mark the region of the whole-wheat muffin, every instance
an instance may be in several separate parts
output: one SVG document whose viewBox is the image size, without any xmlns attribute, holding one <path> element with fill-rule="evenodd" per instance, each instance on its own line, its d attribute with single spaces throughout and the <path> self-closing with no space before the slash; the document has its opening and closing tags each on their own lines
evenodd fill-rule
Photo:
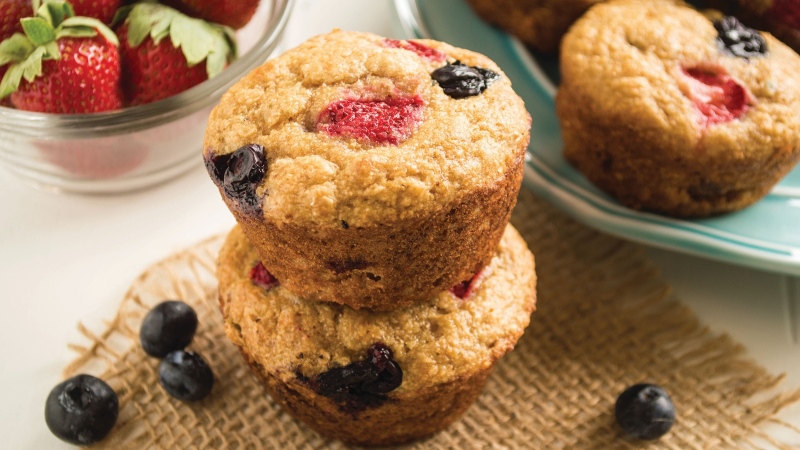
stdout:
<svg viewBox="0 0 800 450">
<path fill-rule="evenodd" d="M 435 41 L 397 41 L 365 33 L 336 31 L 310 40 L 261 66 L 232 87 L 211 114 L 206 134 L 204 156 L 210 174 L 248 238 L 258 250 L 264 265 L 291 291 L 310 300 L 343 303 L 355 308 L 389 309 L 428 299 L 438 292 L 473 275 L 490 260 L 508 220 L 521 184 L 524 155 L 529 139 L 530 118 L 507 78 L 489 58 Z"/>
<path fill-rule="evenodd" d="M 517 37 L 528 46 L 538 51 L 546 53 L 557 53 L 562 38 L 572 24 L 576 20 L 593 5 L 607 0 L 468 0 L 474 11 L 486 21 L 500 28 Z"/>
<path fill-rule="evenodd" d="M 617 0 L 595 6 L 574 25 L 563 41 L 561 59 L 562 83 L 557 94 L 557 112 L 561 123 L 566 158 L 596 185 L 632 208 L 681 217 L 707 216 L 740 209 L 761 199 L 800 159 L 800 57 L 770 35 L 746 28 L 730 16 L 714 23 L 693 9 L 664 0 Z"/>
<path fill-rule="evenodd" d="M 512 349 L 528 324 L 536 302 L 535 289 L 536 280 L 533 256 L 518 233 L 509 225 L 491 261 L 471 283 L 435 295 L 426 302 L 388 312 L 357 310 L 341 305 L 303 300 L 280 285 L 259 263 L 259 257 L 238 226 L 230 233 L 220 253 L 218 271 L 220 303 L 227 335 L 240 349 L 247 362 L 264 383 L 271 396 L 290 413 L 324 435 L 357 445 L 388 445 L 402 443 L 434 433 L 460 417 L 478 396 L 498 359 Z"/>
</svg>

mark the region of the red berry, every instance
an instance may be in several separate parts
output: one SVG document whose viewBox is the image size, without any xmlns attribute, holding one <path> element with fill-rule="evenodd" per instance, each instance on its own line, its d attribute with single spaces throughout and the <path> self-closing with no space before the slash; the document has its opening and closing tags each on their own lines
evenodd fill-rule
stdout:
<svg viewBox="0 0 800 450">
<path fill-rule="evenodd" d="M 120 72 L 118 48 L 99 34 L 91 38 L 61 38 L 57 42 L 62 57 L 57 60 L 42 60 L 42 75 L 29 82 L 23 80 L 19 87 L 11 96 L 11 102 L 16 108 L 29 111 L 65 114 L 75 114 L 90 113 L 114 110 L 122 108 L 122 96 L 119 88 Z"/>
<path fill-rule="evenodd" d="M 703 126 L 710 126 L 731 121 L 740 117 L 747 111 L 750 98 L 744 87 L 727 74 L 699 68 L 690 68 L 683 71 L 689 81 L 690 97 L 700 115 L 700 121 Z"/>
<path fill-rule="evenodd" d="M 254 283 L 266 289 L 271 289 L 279 284 L 278 280 L 265 268 L 261 262 L 260 262 L 252 268 L 249 275 L 250 280 Z"/>
<path fill-rule="evenodd" d="M 122 4 L 122 0 L 70 0 L 70 2 L 73 7 L 76 16 L 82 16 L 95 18 L 106 24 L 110 24 L 117 10 Z"/>
<path fill-rule="evenodd" d="M 120 53 L 122 57 L 122 85 L 127 104 L 132 106 L 150 103 L 175 95 L 201 83 L 208 79 L 205 64 L 198 64 L 189 68 L 181 49 L 172 46 L 170 39 L 166 38 L 157 44 L 148 36 L 138 47 L 132 47 L 128 40 L 128 26 L 125 24 L 117 28 L 116 32 L 120 40 Z"/>
<path fill-rule="evenodd" d="M 382 100 L 368 100 L 354 99 L 342 100 L 332 103 L 319 114 L 317 122 L 317 130 L 323 131 L 332 136 L 344 136 L 351 137 L 374 144 L 389 144 L 396 145 L 408 138 L 422 118 L 422 108 L 424 103 L 418 95 L 413 97 L 394 97 Z"/>
<path fill-rule="evenodd" d="M 781 22 L 794 29 L 800 30 L 800 3 L 796 0 L 773 0 L 772 5 L 766 14 L 771 20 L 775 20 L 777 22 Z"/>
<path fill-rule="evenodd" d="M 254 15 L 259 5 L 259 0 L 166 0 L 165 3 L 183 12 L 188 15 L 224 25 L 237 29 L 244 27 Z"/>
<path fill-rule="evenodd" d="M 20 24 L 20 19 L 32 15 L 32 8 L 30 0 L 0 0 L 0 41 L 4 40 L 16 32 L 22 32 L 22 28 Z"/>
<path fill-rule="evenodd" d="M 71 174 L 84 178 L 104 179 L 118 176 L 131 171 L 139 166 L 145 159 L 148 153 L 147 145 L 136 138 L 135 134 L 122 139 L 116 136 L 73 140 L 44 141 L 37 141 L 36 146 L 46 160 Z"/>
<path fill-rule="evenodd" d="M 468 280 L 462 282 L 450 288 L 450 292 L 457 297 L 461 299 L 468 299 L 472 294 L 477 287 L 481 278 L 482 270 L 481 270 Z"/>
<path fill-rule="evenodd" d="M 413 52 L 424 58 L 434 62 L 440 62 L 446 60 L 446 55 L 440 51 L 414 41 L 409 41 L 390 39 L 385 39 L 384 44 L 388 47 L 395 48 L 399 48 Z"/>
</svg>

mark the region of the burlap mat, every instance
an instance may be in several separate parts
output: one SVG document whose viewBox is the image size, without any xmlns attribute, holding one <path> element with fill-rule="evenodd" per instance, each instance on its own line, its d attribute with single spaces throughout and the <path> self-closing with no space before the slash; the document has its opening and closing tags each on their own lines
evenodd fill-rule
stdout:
<svg viewBox="0 0 800 450">
<path fill-rule="evenodd" d="M 464 418 L 437 435 L 407 448 L 515 449 L 587 449 L 646 448 L 659 449 L 791 448 L 766 436 L 763 426 L 770 422 L 797 434 L 800 430 L 775 418 L 778 411 L 800 399 L 800 392 L 776 392 L 781 377 L 771 375 L 743 355 L 743 349 L 728 337 L 713 334 L 685 307 L 671 298 L 670 289 L 637 246 L 599 233 L 574 222 L 529 193 L 523 192 L 512 220 L 536 254 L 539 279 L 539 308 L 516 350 L 502 359 L 481 397 Z M 81 355 L 64 372 L 68 376 L 81 371 L 101 375 L 120 394 L 121 408 L 118 424 L 100 447 L 117 449 L 128 448 L 265 448 L 288 449 L 342 448 L 341 443 L 328 441 L 281 411 L 262 389 L 224 334 L 216 299 L 215 258 L 223 238 L 215 237 L 157 263 L 138 278 L 121 304 L 118 316 L 101 333 L 79 326 L 90 341 L 88 346 L 73 346 Z M 168 397 L 157 383 L 157 360 L 146 356 L 138 344 L 139 321 L 151 306 L 163 300 L 178 298 L 195 306 L 201 323 L 192 348 L 203 353 L 218 378 L 210 397 L 196 404 L 185 404 Z M 644 381 L 660 384 L 670 392 L 678 410 L 678 422 L 669 434 L 652 445 L 622 438 L 613 418 L 614 397 L 630 384 Z"/>
</svg>

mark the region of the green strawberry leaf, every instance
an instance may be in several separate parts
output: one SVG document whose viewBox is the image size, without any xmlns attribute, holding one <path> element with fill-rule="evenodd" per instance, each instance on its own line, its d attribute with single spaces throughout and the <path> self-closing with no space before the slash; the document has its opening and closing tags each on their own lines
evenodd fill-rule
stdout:
<svg viewBox="0 0 800 450">
<path fill-rule="evenodd" d="M 44 18 L 38 17 L 28 17 L 20 20 L 24 32 L 33 45 L 38 47 L 47 43 L 48 42 L 55 40 L 56 34 L 55 30 Z"/>
<path fill-rule="evenodd" d="M 95 29 L 111 43 L 116 46 L 119 46 L 119 41 L 115 33 L 107 26 L 97 19 L 86 17 L 70 17 L 63 21 L 60 28 L 83 27 L 87 27 Z"/>
<path fill-rule="evenodd" d="M 174 18 L 170 31 L 170 37 L 173 45 L 176 49 L 180 47 L 189 67 L 191 67 L 206 59 L 214 42 L 214 36 L 210 33 L 197 20 L 184 16 Z"/>
<path fill-rule="evenodd" d="M 94 28 L 88 27 L 78 27 L 74 27 L 64 28 L 57 30 L 57 40 L 65 37 L 78 38 L 91 38 L 96 36 L 97 32 Z"/>
<path fill-rule="evenodd" d="M 43 46 L 39 47 L 44 49 L 44 53 L 43 58 L 46 59 L 52 59 L 57 60 L 61 58 L 61 54 L 56 41 L 55 40 L 48 43 Z"/>
<path fill-rule="evenodd" d="M 34 51 L 35 47 L 22 33 L 16 33 L 0 43 L 0 66 L 6 65 L 10 62 L 17 62 L 25 59 Z"/>
<path fill-rule="evenodd" d="M 16 64 L 21 67 L 22 75 L 26 81 L 31 82 L 42 73 L 42 60 L 46 51 L 45 47 L 37 47 L 34 51 L 27 59 Z"/>
<path fill-rule="evenodd" d="M 0 100 L 6 97 L 17 90 L 21 81 L 24 69 L 18 64 L 13 64 L 8 70 L 0 83 Z"/>
<path fill-rule="evenodd" d="M 178 11 L 167 6 L 155 3 L 137 3 L 125 13 L 128 17 L 124 20 L 128 27 L 128 42 L 131 47 L 137 47 L 149 36 L 155 44 L 159 44 L 164 38 L 169 37 L 173 47 L 180 48 L 189 68 L 206 60 L 206 70 L 210 78 L 216 75 L 224 69 L 227 63 L 235 59 L 236 55 L 235 33 L 232 29 L 198 19 L 189 17 Z"/>
<path fill-rule="evenodd" d="M 131 11 L 135 5 L 127 5 L 121 7 L 117 9 L 110 25 L 115 28 L 118 25 L 127 19 Z"/>
</svg>

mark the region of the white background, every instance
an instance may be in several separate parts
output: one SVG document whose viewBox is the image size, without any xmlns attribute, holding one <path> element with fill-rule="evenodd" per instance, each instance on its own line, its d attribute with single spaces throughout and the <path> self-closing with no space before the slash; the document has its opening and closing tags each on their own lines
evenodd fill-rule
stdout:
<svg viewBox="0 0 800 450">
<path fill-rule="evenodd" d="M 46 193 L 30 188 L 0 166 L 0 285 L 2 289 L 0 320 L 0 434 L 3 448 L 18 449 L 71 448 L 51 435 L 43 422 L 44 401 L 50 389 L 60 381 L 61 370 L 75 355 L 67 349 L 67 343 L 79 341 L 77 322 L 93 324 L 112 317 L 125 291 L 137 275 L 153 263 L 212 234 L 226 231 L 235 223 L 202 167 L 199 148 L 197 164 L 190 172 L 166 184 L 131 194 L 111 196 L 83 196 Z M 788 287 L 789 278 L 659 250 L 648 250 L 675 288 L 677 295 L 690 305 L 713 330 L 728 332 L 745 345 L 752 356 L 775 373 L 788 373 L 787 386 L 800 387 L 800 361 L 796 336 L 800 283 L 795 282 L 794 295 Z M 292 47 L 309 37 L 336 28 L 373 32 L 390 37 L 402 37 L 393 22 L 392 3 L 388 0 L 299 0 L 287 30 L 282 48 Z M 800 427 L 800 408 L 796 407 L 783 417 Z"/>
</svg>

